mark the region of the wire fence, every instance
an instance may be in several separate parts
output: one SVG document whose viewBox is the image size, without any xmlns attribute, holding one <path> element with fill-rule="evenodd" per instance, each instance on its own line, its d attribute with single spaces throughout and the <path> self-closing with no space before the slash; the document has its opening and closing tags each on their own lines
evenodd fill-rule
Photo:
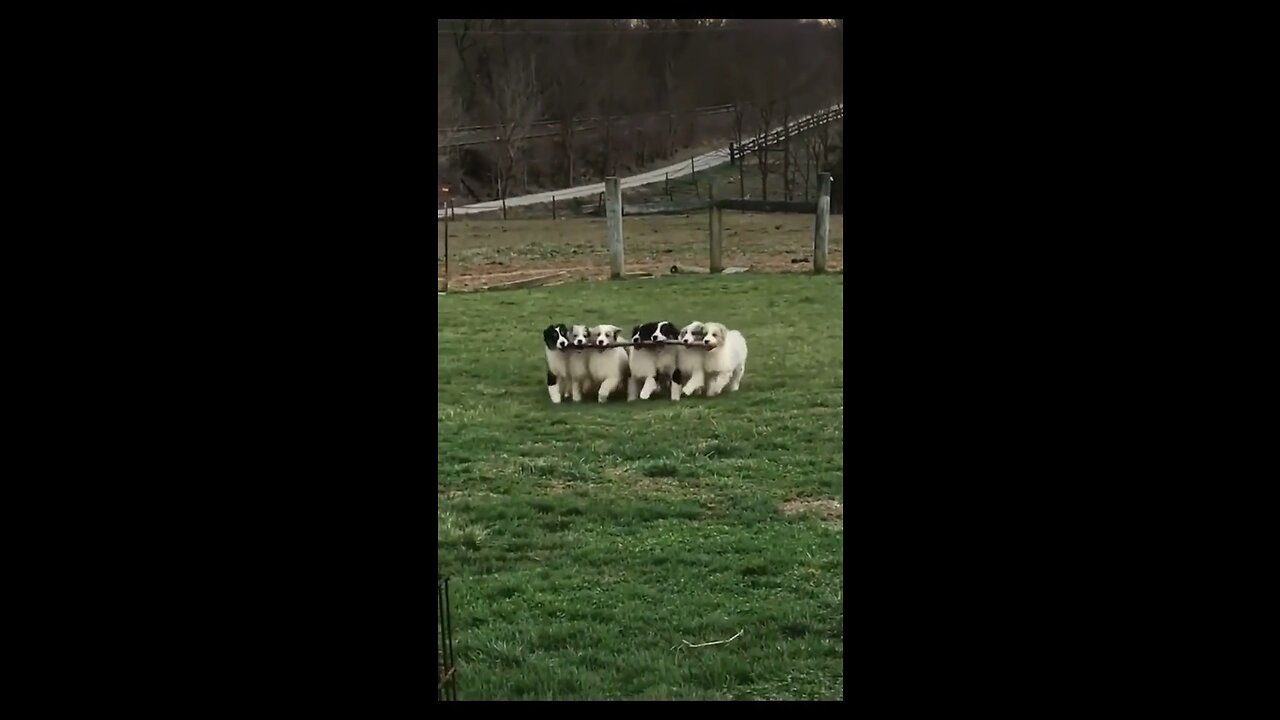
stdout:
<svg viewBox="0 0 1280 720">
<path fill-rule="evenodd" d="M 705 184 L 696 194 L 686 178 L 681 178 L 681 192 L 632 198 L 624 189 L 622 227 L 626 277 L 719 272 L 808 272 L 814 269 L 818 178 L 811 179 L 807 194 L 802 183 L 791 185 L 791 199 L 770 187 L 769 201 L 753 200 L 763 194 L 749 193 L 747 201 L 740 201 L 736 185 L 725 184 L 723 171 L 714 188 Z M 610 277 L 609 222 L 605 212 L 570 213 L 562 206 L 553 220 L 547 208 L 529 208 L 505 222 L 499 217 L 457 216 L 457 220 L 437 222 L 437 290 L 446 291 L 531 287 Z M 826 270 L 842 272 L 844 256 L 843 209 L 831 194 Z M 781 185 L 778 177 L 770 177 L 771 185 Z M 752 190 L 760 185 L 757 174 Z"/>
</svg>

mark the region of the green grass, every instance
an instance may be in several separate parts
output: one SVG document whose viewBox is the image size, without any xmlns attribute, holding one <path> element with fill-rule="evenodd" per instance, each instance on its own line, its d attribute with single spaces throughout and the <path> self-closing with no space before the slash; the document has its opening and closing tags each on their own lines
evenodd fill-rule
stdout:
<svg viewBox="0 0 1280 720">
<path fill-rule="evenodd" d="M 450 575 L 461 699 L 834 699 L 843 697 L 842 276 L 744 275 L 716 277 L 671 277 L 438 297 L 438 559 L 440 571 Z M 719 321 L 743 331 L 750 345 L 747 372 L 739 392 L 715 398 L 551 405 L 546 390 L 541 328 L 552 322 L 607 322 L 626 327 L 650 319 Z M 729 644 L 679 649 L 673 647 L 731 638 L 741 630 L 742 635 Z"/>
</svg>

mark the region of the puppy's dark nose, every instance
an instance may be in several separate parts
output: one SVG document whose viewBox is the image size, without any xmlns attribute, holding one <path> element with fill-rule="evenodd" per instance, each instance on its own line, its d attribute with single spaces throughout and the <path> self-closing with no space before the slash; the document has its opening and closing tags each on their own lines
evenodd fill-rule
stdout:
<svg viewBox="0 0 1280 720">
<path fill-rule="evenodd" d="M 605 346 L 609 343 L 608 342 L 605 338 L 602 337 L 597 340 L 597 345 L 600 346 Z"/>
<path fill-rule="evenodd" d="M 580 338 L 574 340 L 574 345 L 579 346 L 585 345 L 586 343 L 584 339 Z"/>
<path fill-rule="evenodd" d="M 560 348 L 566 347 L 568 344 L 567 340 L 566 340 L 562 338 L 557 341 L 557 347 Z"/>
</svg>

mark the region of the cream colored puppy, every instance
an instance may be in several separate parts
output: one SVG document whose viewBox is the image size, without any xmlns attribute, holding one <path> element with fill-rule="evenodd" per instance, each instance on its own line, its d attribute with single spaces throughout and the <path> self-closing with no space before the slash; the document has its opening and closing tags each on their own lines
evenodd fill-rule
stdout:
<svg viewBox="0 0 1280 720">
<path fill-rule="evenodd" d="M 613 391 L 624 386 L 628 378 L 628 355 L 625 347 L 610 347 L 616 342 L 620 327 L 603 324 L 591 328 L 591 339 L 596 348 L 607 348 L 586 350 L 581 353 L 587 355 L 587 364 L 591 381 L 598 386 L 598 401 L 604 404 Z"/>
<path fill-rule="evenodd" d="M 672 399 L 677 400 L 684 396 L 690 395 L 702 388 L 704 384 L 703 379 L 704 372 L 703 365 L 706 351 L 697 346 L 703 345 L 704 323 L 695 321 L 681 328 L 678 338 L 682 344 L 677 349 L 677 368 L 684 385 L 673 383 Z"/>
<path fill-rule="evenodd" d="M 591 376 L 588 364 L 591 354 L 597 352 L 590 349 L 591 338 L 589 328 L 584 325 L 573 325 L 570 329 L 569 338 L 571 351 L 569 355 L 567 364 L 571 397 L 574 402 L 580 402 L 584 395 L 588 394 L 596 387 Z"/>
<path fill-rule="evenodd" d="M 745 338 L 739 331 L 727 329 L 723 324 L 712 322 L 703 324 L 702 331 L 702 344 L 710 349 L 703 352 L 701 372 L 691 378 L 684 386 L 683 393 L 689 395 L 698 390 L 705 382 L 706 397 L 715 397 L 727 388 L 731 391 L 737 391 L 745 371 L 748 350 Z M 688 352 L 699 352 L 694 350 L 684 350 Z"/>
</svg>

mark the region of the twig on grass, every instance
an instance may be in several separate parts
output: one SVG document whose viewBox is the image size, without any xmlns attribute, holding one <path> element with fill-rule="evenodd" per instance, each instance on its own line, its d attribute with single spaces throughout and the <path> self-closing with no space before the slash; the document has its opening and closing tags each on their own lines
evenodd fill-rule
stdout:
<svg viewBox="0 0 1280 720">
<path fill-rule="evenodd" d="M 726 644 L 735 640 L 743 634 L 745 629 L 742 629 L 732 637 L 726 640 L 713 641 L 696 644 L 691 644 L 686 640 L 681 639 L 682 645 L 673 646 L 672 651 L 686 648 L 684 647 L 693 648 L 704 647 L 709 646 Z"/>
</svg>

